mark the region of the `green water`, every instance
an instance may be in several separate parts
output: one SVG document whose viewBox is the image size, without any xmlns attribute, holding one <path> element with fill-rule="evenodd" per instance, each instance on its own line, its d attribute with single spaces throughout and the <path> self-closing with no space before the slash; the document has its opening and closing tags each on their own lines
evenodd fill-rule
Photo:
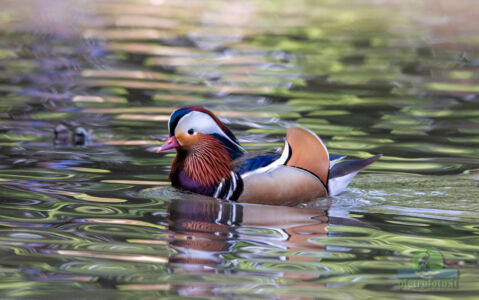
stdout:
<svg viewBox="0 0 479 300">
<path fill-rule="evenodd" d="M 479 208 L 479 71 L 479 4 L 472 0 L 448 1 L 209 1 L 100 0 L 62 1 L 5 0 L 0 15 L 0 299 L 85 299 L 230 298 L 305 299 L 384 298 L 425 299 L 474 298 L 478 294 Z M 167 119 L 172 110 L 185 105 L 199 105 L 214 110 L 249 151 L 280 149 L 286 128 L 295 124 L 306 126 L 322 137 L 330 152 L 360 159 L 383 152 L 383 158 L 358 175 L 346 193 L 294 207 L 242 205 L 186 193 L 171 188 L 167 180 L 173 154 L 158 154 L 153 151 L 167 136 Z M 458 270 L 441 289 L 404 285 L 401 270 L 418 270 L 417 258 L 428 249 L 440 253 L 443 270 Z M 422 284 L 433 277 L 418 277 L 411 279 Z"/>
</svg>

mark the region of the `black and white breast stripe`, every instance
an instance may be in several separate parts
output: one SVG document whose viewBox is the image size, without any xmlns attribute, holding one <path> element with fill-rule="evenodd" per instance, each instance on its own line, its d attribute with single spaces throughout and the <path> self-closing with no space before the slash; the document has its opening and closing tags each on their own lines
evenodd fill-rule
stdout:
<svg viewBox="0 0 479 300">
<path fill-rule="evenodd" d="M 223 179 L 215 190 L 213 197 L 221 199 L 230 200 L 234 201 L 238 199 L 241 194 L 243 190 L 243 182 L 240 175 L 238 173 L 231 171 L 230 174 L 231 175 L 229 179 Z"/>
</svg>

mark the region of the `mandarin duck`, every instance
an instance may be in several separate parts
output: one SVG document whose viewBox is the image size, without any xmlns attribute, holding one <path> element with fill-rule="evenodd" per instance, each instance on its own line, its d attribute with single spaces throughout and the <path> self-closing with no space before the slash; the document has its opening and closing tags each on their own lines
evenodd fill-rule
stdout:
<svg viewBox="0 0 479 300">
<path fill-rule="evenodd" d="M 293 126 L 287 130 L 284 147 L 281 152 L 257 152 L 247 153 L 241 146 L 234 134 L 208 109 L 196 107 L 184 107 L 172 112 L 168 122 L 169 138 L 155 152 L 176 149 L 177 154 L 172 164 L 169 179 L 174 187 L 220 199 L 249 203 L 276 205 L 295 205 L 321 197 L 333 196 L 342 192 L 357 173 L 380 158 L 381 154 L 365 159 L 339 162 L 346 156 L 342 155 L 329 155 L 327 148 L 319 137 L 308 129 Z"/>
</svg>

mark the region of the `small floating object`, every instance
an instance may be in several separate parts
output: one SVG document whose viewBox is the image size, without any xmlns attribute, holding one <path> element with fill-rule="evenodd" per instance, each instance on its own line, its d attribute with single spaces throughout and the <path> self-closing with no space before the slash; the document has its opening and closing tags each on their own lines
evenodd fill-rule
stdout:
<svg viewBox="0 0 479 300">
<path fill-rule="evenodd" d="M 89 142 L 91 134 L 91 132 L 87 132 L 84 128 L 80 127 L 79 127 L 75 129 L 75 133 L 73 136 L 73 143 L 76 145 L 85 145 Z"/>
<path fill-rule="evenodd" d="M 92 131 L 90 130 L 88 131 L 82 127 L 76 127 L 72 130 L 63 124 L 59 124 L 54 130 L 54 144 L 59 145 L 71 145 L 84 146 L 88 145 L 91 140 L 92 136 Z"/>
<path fill-rule="evenodd" d="M 277 205 L 295 205 L 321 197 L 333 196 L 342 192 L 357 173 L 380 158 L 381 154 L 365 159 L 339 162 L 346 157 L 342 155 L 329 155 L 327 148 L 316 134 L 305 128 L 293 127 L 288 129 L 282 152 L 262 152 L 246 153 L 233 133 L 209 110 L 197 107 L 185 107 L 177 110 L 171 114 L 168 125 L 170 136 L 157 152 L 176 149 L 177 155 L 173 162 L 169 178 L 174 187 L 221 199 L 250 203 Z"/>
<path fill-rule="evenodd" d="M 54 130 L 54 143 L 57 144 L 68 144 L 70 141 L 71 136 L 71 132 L 65 125 L 61 124 L 59 124 Z"/>
</svg>

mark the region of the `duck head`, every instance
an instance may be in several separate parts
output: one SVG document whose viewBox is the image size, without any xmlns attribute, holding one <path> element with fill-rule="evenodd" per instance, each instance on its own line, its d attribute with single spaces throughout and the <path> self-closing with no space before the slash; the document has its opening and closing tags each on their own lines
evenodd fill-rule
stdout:
<svg viewBox="0 0 479 300">
<path fill-rule="evenodd" d="M 170 178 L 171 178 L 177 170 L 183 171 L 196 182 L 200 182 L 205 185 L 211 185 L 215 184 L 223 178 L 228 178 L 231 167 L 231 161 L 245 153 L 237 139 L 229 129 L 210 111 L 206 109 L 197 107 L 185 107 L 177 110 L 171 114 L 168 124 L 169 137 L 157 152 L 165 151 L 171 149 L 176 149 L 177 153 L 176 159 L 173 163 Z"/>
<path fill-rule="evenodd" d="M 217 143 L 211 140 L 214 139 L 223 145 L 229 152 L 233 159 L 239 156 L 244 152 L 237 139 L 231 131 L 210 111 L 204 108 L 194 107 L 183 107 L 172 113 L 168 123 L 169 137 L 161 147 L 156 151 L 159 152 L 175 148 L 180 151 L 184 151 L 189 152 L 197 150 L 198 146 L 209 142 Z"/>
</svg>

